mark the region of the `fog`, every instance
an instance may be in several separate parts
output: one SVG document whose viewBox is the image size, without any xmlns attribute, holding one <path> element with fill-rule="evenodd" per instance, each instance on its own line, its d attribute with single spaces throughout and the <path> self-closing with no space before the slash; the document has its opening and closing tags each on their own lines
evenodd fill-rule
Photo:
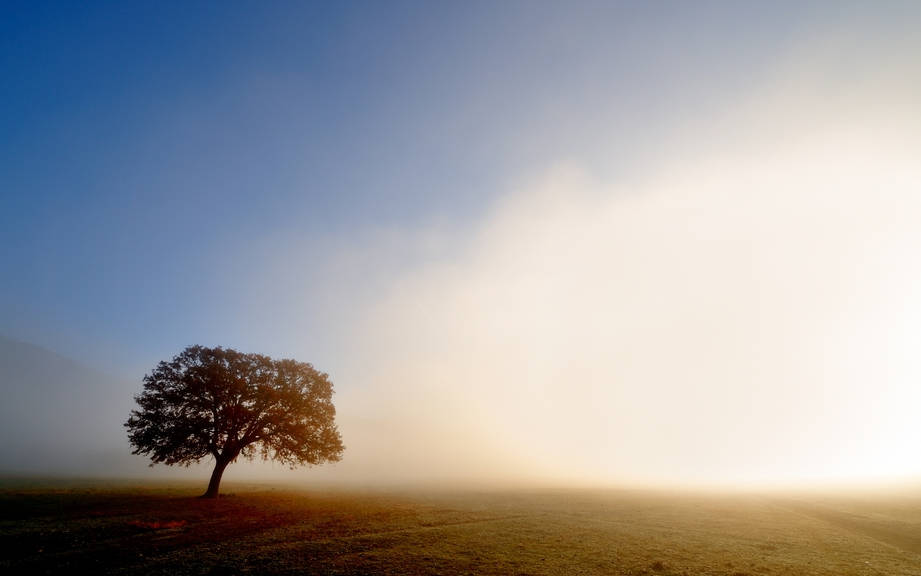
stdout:
<svg viewBox="0 0 921 576">
<path fill-rule="evenodd" d="M 143 465 L 128 455 L 127 443 L 119 434 L 121 425 L 131 407 L 131 395 L 125 393 L 126 386 L 123 380 L 37 346 L 0 337 L 0 381 L 3 397 L 0 409 L 0 471 L 13 474 L 102 476 L 114 473 L 119 475 L 131 470 L 143 472 Z"/>
<path fill-rule="evenodd" d="M 330 373 L 346 452 L 341 463 L 298 472 L 264 463 L 237 463 L 224 478 L 348 484 L 451 483 L 647 484 L 737 486 L 869 481 L 920 477 L 921 333 L 921 79 L 915 30 L 906 22 L 899 30 L 830 31 L 801 40 L 771 62 L 745 89 L 672 125 L 666 136 L 622 170 L 617 151 L 559 152 L 555 160 L 510 174 L 498 192 L 478 212 L 385 226 L 318 240 L 298 230 L 274 230 L 216 258 L 206 284 L 226 292 L 201 294 L 192 302 L 219 310 L 208 329 L 224 331 L 218 342 L 201 338 L 214 332 L 175 320 L 176 348 L 164 351 L 166 337 L 140 356 L 157 361 L 189 344 L 220 345 L 307 361 Z M 131 454 L 122 426 L 145 369 L 117 364 L 86 367 L 18 343 L 3 342 L 2 472 L 145 476 L 144 460 Z M 177 478 L 207 474 L 206 463 L 187 471 L 157 468 L 155 473 Z M 604 143 L 609 139 L 586 133 L 585 142 Z M 610 166 L 596 162 L 610 154 Z"/>
<path fill-rule="evenodd" d="M 919 475 L 921 461 L 910 456 L 921 437 L 918 418 L 921 336 L 921 231 L 919 81 L 906 56 L 883 62 L 842 53 L 840 39 L 831 38 L 785 60 L 747 100 L 715 117 L 697 120 L 675 137 L 662 161 L 625 181 L 603 181 L 575 162 L 565 162 L 524 180 L 444 254 L 383 281 L 382 293 L 353 331 L 356 364 L 347 368 L 347 380 L 366 383 L 341 397 L 343 429 L 349 451 L 338 472 L 382 478 L 513 478 L 568 482 L 765 484 L 860 480 Z M 443 236 L 436 225 L 406 242 L 424 244 Z"/>
</svg>

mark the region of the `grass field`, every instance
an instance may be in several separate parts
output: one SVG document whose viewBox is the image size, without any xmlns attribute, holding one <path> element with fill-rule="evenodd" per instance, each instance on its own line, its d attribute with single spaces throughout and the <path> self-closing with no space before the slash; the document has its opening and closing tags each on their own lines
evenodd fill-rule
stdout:
<svg viewBox="0 0 921 576">
<path fill-rule="evenodd" d="M 201 486 L 164 486 L 29 484 L 0 487 L 0 573 L 9 574 L 477 574 L 760 575 L 921 575 L 921 493 L 896 495 L 731 495 L 618 490 L 586 491 L 375 492 L 311 491 L 227 484 L 225 497 L 215 501 L 196 499 Z"/>
</svg>

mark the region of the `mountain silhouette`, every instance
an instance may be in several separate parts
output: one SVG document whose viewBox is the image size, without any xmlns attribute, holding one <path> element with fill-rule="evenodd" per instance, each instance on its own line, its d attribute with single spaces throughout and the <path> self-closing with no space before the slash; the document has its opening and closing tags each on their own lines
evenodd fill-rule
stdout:
<svg viewBox="0 0 921 576">
<path fill-rule="evenodd" d="M 138 467 L 129 450 L 122 425 L 130 409 L 136 386 L 38 346 L 0 336 L 0 473 L 52 475 L 107 475 L 118 469 L 125 470 Z"/>
</svg>

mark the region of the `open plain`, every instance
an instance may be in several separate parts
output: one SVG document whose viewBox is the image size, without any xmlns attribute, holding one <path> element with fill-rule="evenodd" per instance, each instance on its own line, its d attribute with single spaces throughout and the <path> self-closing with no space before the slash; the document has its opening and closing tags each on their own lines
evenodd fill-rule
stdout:
<svg viewBox="0 0 921 576">
<path fill-rule="evenodd" d="M 201 486 L 59 483 L 5 484 L 0 492 L 1 572 L 8 574 L 245 574 L 570 574 L 751 576 L 760 575 L 857 575 L 916 576 L 921 573 L 921 493 L 789 493 L 717 495 L 713 493 L 642 490 L 572 490 L 388 491 L 306 490 L 228 483 L 225 496 L 215 500 L 197 499 Z"/>
</svg>

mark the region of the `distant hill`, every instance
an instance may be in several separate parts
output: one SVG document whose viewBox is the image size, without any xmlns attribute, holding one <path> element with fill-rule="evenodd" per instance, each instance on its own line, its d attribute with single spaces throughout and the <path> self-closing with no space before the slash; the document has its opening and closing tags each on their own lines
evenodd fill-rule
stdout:
<svg viewBox="0 0 921 576">
<path fill-rule="evenodd" d="M 133 396 L 140 388 L 140 383 L 126 382 L 38 346 L 0 337 L 0 460 L 0 474 L 75 475 L 105 476 L 122 474 L 143 469 L 143 463 L 131 454 L 122 424 L 127 419 Z"/>
</svg>

